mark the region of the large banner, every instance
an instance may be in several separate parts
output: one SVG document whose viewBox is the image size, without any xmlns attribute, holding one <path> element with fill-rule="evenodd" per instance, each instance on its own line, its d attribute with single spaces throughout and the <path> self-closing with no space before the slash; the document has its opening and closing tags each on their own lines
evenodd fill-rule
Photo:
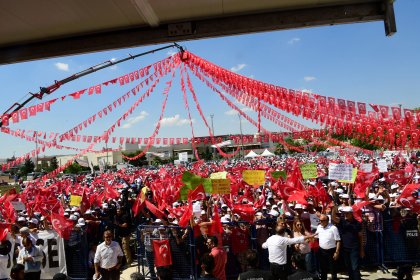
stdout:
<svg viewBox="0 0 420 280">
<path fill-rule="evenodd" d="M 64 241 L 56 232 L 52 230 L 46 231 L 39 231 L 38 234 L 32 234 L 36 241 L 37 246 L 43 251 L 44 257 L 42 261 L 41 270 L 41 279 L 46 279 L 44 280 L 52 279 L 56 273 L 67 273 L 65 256 L 64 245 Z M 20 247 L 20 243 L 15 243 L 15 241 L 9 234 L 7 239 L 10 243 L 10 247 L 8 246 L 7 252 L 1 252 L 5 255 L 9 255 L 11 261 L 7 267 L 8 273 L 10 276 L 10 271 L 14 264 L 16 264 L 16 259 L 13 259 L 13 252 Z"/>
</svg>

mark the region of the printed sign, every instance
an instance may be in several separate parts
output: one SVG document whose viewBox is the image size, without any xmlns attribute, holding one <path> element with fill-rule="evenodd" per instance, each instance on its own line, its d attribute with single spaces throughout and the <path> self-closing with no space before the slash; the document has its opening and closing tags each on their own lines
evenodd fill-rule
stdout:
<svg viewBox="0 0 420 280">
<path fill-rule="evenodd" d="M 275 171 L 271 172 L 272 179 L 273 178 L 278 180 L 281 176 L 284 179 L 286 179 L 287 176 L 286 171 Z"/>
<path fill-rule="evenodd" d="M 212 179 L 212 193 L 215 194 L 230 194 L 230 179 Z"/>
<path fill-rule="evenodd" d="M 179 156 L 179 161 L 182 162 L 188 162 L 188 153 L 186 152 L 182 152 L 178 154 Z"/>
<path fill-rule="evenodd" d="M 379 172 L 386 172 L 388 171 L 387 167 L 387 163 L 386 160 L 378 160 L 378 162 L 377 163 Z"/>
<path fill-rule="evenodd" d="M 75 206 L 79 207 L 81 203 L 82 200 L 82 196 L 75 195 L 71 195 L 70 202 L 70 206 Z"/>
<path fill-rule="evenodd" d="M 316 163 L 306 163 L 308 164 L 304 164 L 300 165 L 300 168 L 303 180 L 304 179 L 310 179 L 317 178 L 317 167 Z"/>
<path fill-rule="evenodd" d="M 351 164 L 340 164 L 330 163 L 329 166 L 329 171 L 328 178 L 331 180 L 346 180 L 350 181 L 352 178 L 352 174 L 353 168 Z"/>
<path fill-rule="evenodd" d="M 248 184 L 252 186 L 257 186 L 264 185 L 265 181 L 265 171 L 263 170 L 244 170 L 242 174 L 243 180 Z"/>
<path fill-rule="evenodd" d="M 226 179 L 227 172 L 225 171 L 221 172 L 218 172 L 210 174 L 210 179 Z"/>
<path fill-rule="evenodd" d="M 364 164 L 360 164 L 360 171 L 367 173 L 373 172 L 372 171 L 373 166 L 372 163 L 366 163 Z"/>
<path fill-rule="evenodd" d="M 338 180 L 339 182 L 346 183 L 354 183 L 356 179 L 358 168 L 353 168 L 352 172 L 352 176 L 351 180 L 347 181 L 348 180 Z"/>
</svg>

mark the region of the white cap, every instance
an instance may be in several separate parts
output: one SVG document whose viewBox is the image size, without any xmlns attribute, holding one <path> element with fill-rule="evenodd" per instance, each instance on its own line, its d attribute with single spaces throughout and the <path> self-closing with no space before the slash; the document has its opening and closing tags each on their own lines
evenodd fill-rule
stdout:
<svg viewBox="0 0 420 280">
<path fill-rule="evenodd" d="M 222 204 L 221 207 L 222 208 L 226 208 L 229 207 L 225 204 Z"/>
<path fill-rule="evenodd" d="M 373 193 L 369 193 L 368 198 L 371 200 L 376 198 L 376 195 Z"/>
<path fill-rule="evenodd" d="M 313 186 L 317 185 L 316 184 L 315 182 L 311 181 L 309 184 Z"/>
<path fill-rule="evenodd" d="M 206 214 L 206 212 L 207 211 L 203 210 L 199 213 L 202 215 Z"/>
<path fill-rule="evenodd" d="M 381 195 L 380 195 L 375 199 L 378 200 L 384 200 L 383 196 Z"/>
<path fill-rule="evenodd" d="M 221 223 L 229 223 L 230 221 L 231 220 L 225 217 L 222 217 L 221 219 Z"/>
<path fill-rule="evenodd" d="M 162 222 L 161 219 L 157 219 L 156 218 L 155 223 L 161 223 Z"/>
<path fill-rule="evenodd" d="M 271 210 L 270 211 L 268 214 L 276 217 L 279 215 L 279 211 L 278 213 L 277 211 L 273 209 Z"/>
<path fill-rule="evenodd" d="M 179 203 L 177 202 L 175 202 L 171 205 L 174 207 L 178 207 L 179 205 Z"/>
<path fill-rule="evenodd" d="M 63 216 L 64 215 L 65 216 L 69 216 L 70 214 L 68 212 L 64 212 Z"/>
<path fill-rule="evenodd" d="M 385 177 L 383 177 L 378 180 L 378 181 L 383 182 L 385 181 Z"/>
<path fill-rule="evenodd" d="M 396 184 L 392 184 L 394 185 L 391 185 L 391 189 L 396 189 L 400 187 Z"/>
<path fill-rule="evenodd" d="M 70 215 L 69 219 L 73 221 L 77 221 L 78 219 L 76 215 Z"/>
<path fill-rule="evenodd" d="M 76 212 L 72 213 L 78 217 L 80 217 L 80 213 L 78 212 Z"/>
<path fill-rule="evenodd" d="M 80 226 L 85 226 L 86 224 L 84 219 L 83 218 L 79 218 L 78 221 L 77 225 Z"/>
<path fill-rule="evenodd" d="M 32 220 L 31 218 L 29 222 L 34 224 L 38 225 L 39 221 L 35 218 L 32 218 Z"/>
<path fill-rule="evenodd" d="M 75 206 L 74 205 L 71 209 L 71 211 L 77 211 L 79 209 Z"/>
<path fill-rule="evenodd" d="M 344 199 L 349 199 L 349 195 L 347 194 L 341 194 L 340 197 Z"/>
<path fill-rule="evenodd" d="M 353 212 L 353 208 L 350 206 L 345 206 L 341 208 L 341 212 Z"/>
<path fill-rule="evenodd" d="M 294 208 L 297 209 L 302 209 L 302 205 L 300 204 L 296 204 Z"/>
<path fill-rule="evenodd" d="M 390 194 L 390 197 L 397 197 L 400 195 L 397 193 L 394 193 Z"/>
<path fill-rule="evenodd" d="M 27 220 L 23 217 L 21 215 L 18 219 L 18 222 L 24 222 Z"/>
<path fill-rule="evenodd" d="M 108 204 L 107 203 L 103 203 L 102 206 L 102 208 L 107 209 L 108 208 Z"/>
<path fill-rule="evenodd" d="M 92 213 L 92 212 L 89 208 L 85 213 L 87 215 L 93 214 Z"/>
<path fill-rule="evenodd" d="M 334 192 L 339 193 L 341 193 L 339 194 L 343 193 L 343 189 L 339 188 L 340 189 L 335 189 Z"/>
</svg>

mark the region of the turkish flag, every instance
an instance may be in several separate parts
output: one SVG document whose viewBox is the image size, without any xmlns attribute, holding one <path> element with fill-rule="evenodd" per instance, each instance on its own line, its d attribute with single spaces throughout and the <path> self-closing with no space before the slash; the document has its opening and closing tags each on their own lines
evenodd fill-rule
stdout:
<svg viewBox="0 0 420 280">
<path fill-rule="evenodd" d="M 17 112 L 13 112 L 12 115 L 12 119 L 14 123 L 20 122 L 19 121 L 19 113 Z"/>
<path fill-rule="evenodd" d="M 153 248 L 155 260 L 154 261 L 156 267 L 167 266 L 173 265 L 172 264 L 172 258 L 171 253 L 170 244 L 168 239 L 164 239 L 162 240 L 153 240 Z"/>
<path fill-rule="evenodd" d="M 201 183 L 200 185 L 196 187 L 193 191 L 189 191 L 188 194 L 188 199 L 195 200 L 205 200 L 206 198 L 205 190 L 204 189 Z"/>
<path fill-rule="evenodd" d="M 104 198 L 107 199 L 115 199 L 119 198 L 120 194 L 111 186 L 110 185 L 106 185 L 104 191 L 104 195 L 105 193 Z"/>
<path fill-rule="evenodd" d="M 378 105 L 370 103 L 369 104 L 371 107 L 375 112 L 379 112 L 379 110 Z"/>
<path fill-rule="evenodd" d="M 399 204 L 403 206 L 411 209 L 415 212 L 419 214 L 420 212 L 420 205 L 417 201 L 418 197 L 417 198 L 416 194 L 420 188 L 420 184 L 410 184 L 406 185 L 401 194 L 398 198 L 397 201 Z"/>
<path fill-rule="evenodd" d="M 44 108 L 44 103 L 39 103 L 41 104 L 37 104 L 36 107 L 38 113 L 41 112 L 43 112 Z"/>
<path fill-rule="evenodd" d="M 407 184 L 410 178 L 406 178 L 405 175 L 405 171 L 403 170 L 397 170 L 393 172 L 387 172 L 383 174 L 386 181 L 390 183 L 392 183 L 396 182 L 403 185 Z"/>
<path fill-rule="evenodd" d="M 165 213 L 164 213 L 155 206 L 154 204 L 147 200 L 145 200 L 145 205 L 148 210 L 155 216 L 160 219 L 165 219 L 167 218 Z"/>
<path fill-rule="evenodd" d="M 392 113 L 394 120 L 400 121 L 399 120 L 401 119 L 401 108 L 397 107 L 391 107 Z"/>
<path fill-rule="evenodd" d="M 136 199 L 132 207 L 133 216 L 136 217 L 140 211 L 142 211 L 144 207 L 144 202 L 141 194 L 139 194 Z"/>
<path fill-rule="evenodd" d="M 296 191 L 290 195 L 287 199 L 287 201 L 295 201 L 300 204 L 305 205 L 309 204 L 308 203 L 306 199 L 307 195 L 306 191 L 304 190 L 300 190 L 302 191 Z"/>
<path fill-rule="evenodd" d="M 252 223 L 254 219 L 255 209 L 254 211 L 253 205 L 245 204 L 235 204 L 233 207 L 233 213 L 235 213 L 239 215 L 241 220 L 246 221 Z"/>
<path fill-rule="evenodd" d="M 180 227 L 186 227 L 189 223 L 191 217 L 193 213 L 192 205 L 192 201 L 190 199 L 188 202 L 188 205 L 178 223 Z"/>
<path fill-rule="evenodd" d="M 2 122 L 2 126 L 8 126 L 9 124 L 9 117 L 11 117 L 7 114 L 3 115 L 1 120 Z"/>
<path fill-rule="evenodd" d="M 3 241 L 7 236 L 7 234 L 10 230 L 11 224 L 5 223 L 1 223 L 0 221 L 0 241 Z"/>
<path fill-rule="evenodd" d="M 55 231 L 59 234 L 59 236 L 65 239 L 69 239 L 71 230 L 73 226 L 73 222 L 69 221 L 68 221 L 63 217 L 56 213 L 52 212 L 50 217 L 52 226 Z"/>
<path fill-rule="evenodd" d="M 358 222 L 362 222 L 362 218 L 361 216 L 362 212 L 361 209 L 366 206 L 370 204 L 370 201 L 359 201 L 352 205 L 353 212 L 353 216 Z"/>
<path fill-rule="evenodd" d="M 35 116 L 37 112 L 36 106 L 34 105 L 35 106 L 30 106 L 29 109 L 29 115 L 31 116 Z"/>
<path fill-rule="evenodd" d="M 356 177 L 354 188 L 354 194 L 355 192 L 358 198 L 363 198 L 366 196 L 365 192 L 367 187 L 369 187 L 373 182 L 378 174 L 376 173 L 366 173 L 359 170 Z"/>
<path fill-rule="evenodd" d="M 83 213 L 90 208 L 91 205 L 89 199 L 88 200 L 88 195 L 86 189 L 84 189 L 82 196 L 81 204 L 80 205 L 80 209 L 82 213 Z"/>
</svg>

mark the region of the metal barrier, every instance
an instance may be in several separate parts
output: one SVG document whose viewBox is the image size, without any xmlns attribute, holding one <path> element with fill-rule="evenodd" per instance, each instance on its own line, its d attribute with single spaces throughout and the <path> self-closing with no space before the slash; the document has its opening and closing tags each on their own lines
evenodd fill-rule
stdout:
<svg viewBox="0 0 420 280">
<path fill-rule="evenodd" d="M 191 228 L 182 228 L 178 226 L 146 225 L 139 225 L 137 229 L 137 258 L 139 271 L 148 279 L 152 279 L 156 278 L 156 271 L 154 254 L 153 249 L 153 240 L 159 240 L 166 239 L 169 241 L 172 258 L 172 263 L 171 270 L 173 277 L 172 279 L 186 279 L 197 278 L 197 267 L 195 263 L 195 245 L 193 235 Z M 188 233 L 184 236 L 183 236 L 186 232 Z"/>
</svg>

